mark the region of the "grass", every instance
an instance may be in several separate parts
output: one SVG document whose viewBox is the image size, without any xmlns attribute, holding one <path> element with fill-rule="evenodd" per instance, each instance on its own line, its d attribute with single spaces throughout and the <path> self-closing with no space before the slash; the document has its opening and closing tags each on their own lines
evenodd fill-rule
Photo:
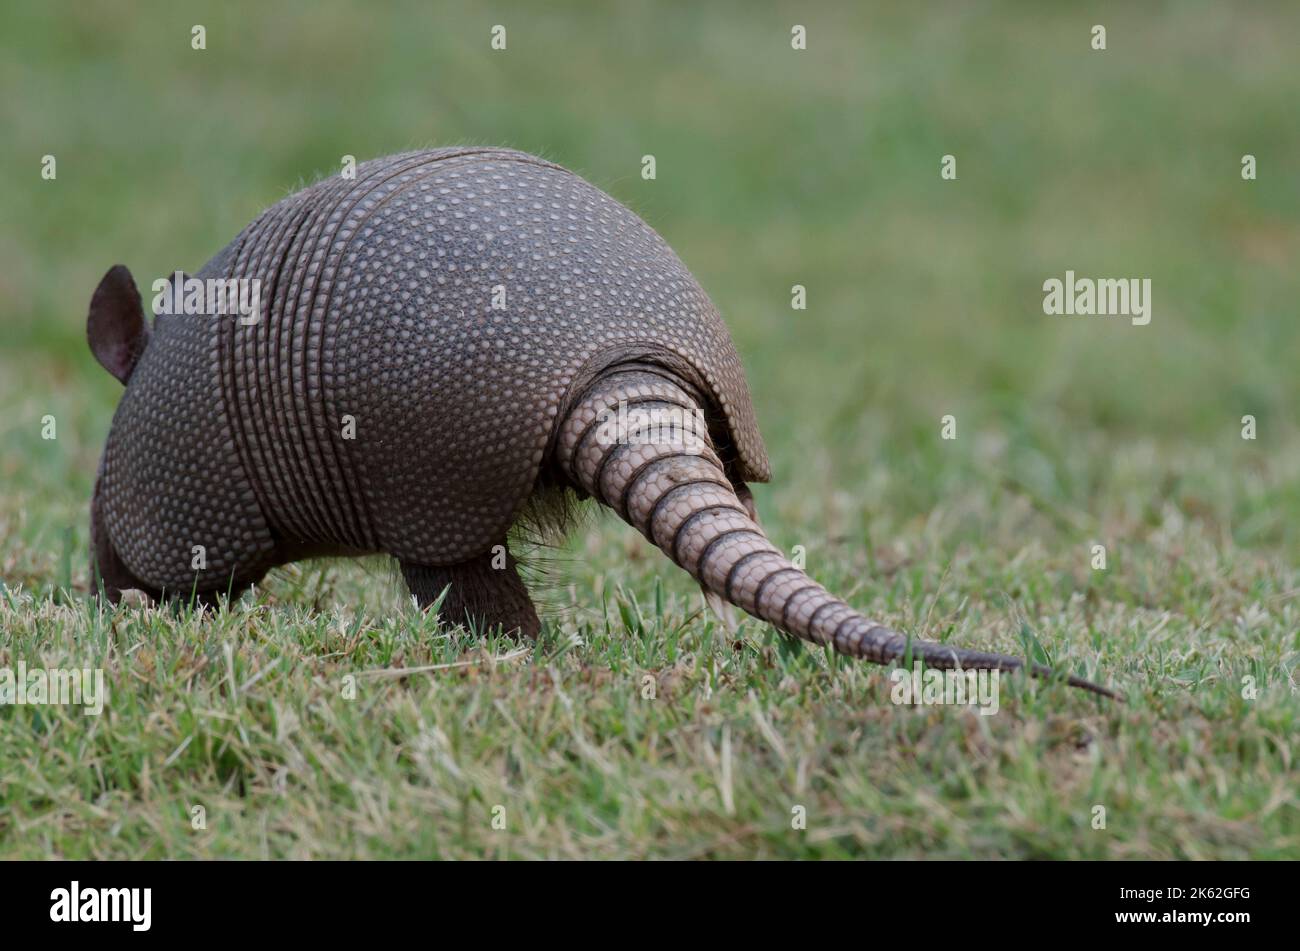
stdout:
<svg viewBox="0 0 1300 951">
<path fill-rule="evenodd" d="M 407 5 L 363 14 L 344 5 L 163 5 L 131 17 L 115 6 L 9 4 L 0 34 L 0 119 L 8 132 L 0 160 L 0 650 L 0 667 L 102 667 L 111 697 L 102 717 L 59 706 L 0 706 L 0 855 L 8 857 L 786 857 L 1294 858 L 1300 855 L 1297 660 L 1300 655 L 1300 443 L 1297 439 L 1300 192 L 1294 5 L 1100 5 L 1086 12 L 1012 4 L 923 15 L 905 3 L 811 13 L 760 4 L 655 6 Z M 869 615 L 923 637 L 1019 654 L 1030 648 L 1125 692 L 1121 705 L 1048 684 L 1004 681 L 999 714 L 891 704 L 887 672 L 792 646 L 755 621 L 724 634 L 687 578 L 612 516 L 596 520 L 553 557 L 547 628 L 537 644 L 444 628 L 412 609 L 384 561 L 302 564 L 276 573 L 256 595 L 215 613 L 87 603 L 86 505 L 119 388 L 86 353 L 83 325 L 88 296 L 108 265 L 123 259 L 140 278 L 198 266 L 263 206 L 352 155 L 467 141 L 516 145 L 573 167 L 645 216 L 671 242 L 724 311 L 744 359 L 775 472 L 757 501 L 775 543 L 805 549 L 810 573 Z M 1044 317 L 1040 283 L 1065 272 L 1153 278 L 1152 325 Z M 788 49 L 792 22 L 808 23 L 809 50 Z M 1087 49 L 1091 23 L 1108 25 L 1108 50 Z M 507 53 L 488 50 L 492 24 L 508 25 Z M 1240 155 L 1257 154 L 1260 179 L 1241 181 Z M 191 24 L 208 26 L 208 50 L 189 49 Z M 789 309 L 793 283 L 808 287 L 808 311 Z M 958 157 L 958 181 L 938 177 L 944 153 Z M 57 155 L 57 180 L 39 178 L 42 155 Z M 644 153 L 658 158 L 657 180 L 639 178 Z M 943 415 L 957 417 L 957 440 L 939 438 Z M 1240 438 L 1245 414 L 1257 417 L 1258 439 Z M 1106 546 L 1106 569 L 1092 569 L 1094 544 Z"/>
</svg>

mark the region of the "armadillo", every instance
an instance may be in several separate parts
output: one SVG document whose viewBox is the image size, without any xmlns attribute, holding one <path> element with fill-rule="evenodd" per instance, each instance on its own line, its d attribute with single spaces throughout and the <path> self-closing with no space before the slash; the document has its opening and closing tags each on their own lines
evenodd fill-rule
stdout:
<svg viewBox="0 0 1300 951">
<path fill-rule="evenodd" d="M 512 527 L 549 498 L 596 499 L 638 530 L 714 597 L 799 638 L 883 665 L 911 658 L 936 668 L 1053 671 L 1011 656 L 913 639 L 865 617 L 793 564 L 760 528 L 749 483 L 769 481 L 769 463 L 739 357 L 716 307 L 668 244 L 634 213 L 577 175 L 541 158 L 502 148 L 445 148 L 379 158 L 307 187 L 267 209 L 183 285 L 253 286 L 261 303 L 254 314 L 224 314 L 158 305 L 183 298 L 176 278 L 154 299 L 152 328 L 129 270 L 111 268 L 92 296 L 86 332 L 95 358 L 125 385 L 99 464 L 91 506 L 92 580 L 97 593 L 111 601 L 133 588 L 154 599 L 236 597 L 274 568 L 307 557 L 385 553 L 395 558 L 413 597 L 448 621 L 536 636 L 541 624 L 509 547 Z M 1107 689 L 1070 675 L 1066 682 L 1110 696 Z"/>
</svg>

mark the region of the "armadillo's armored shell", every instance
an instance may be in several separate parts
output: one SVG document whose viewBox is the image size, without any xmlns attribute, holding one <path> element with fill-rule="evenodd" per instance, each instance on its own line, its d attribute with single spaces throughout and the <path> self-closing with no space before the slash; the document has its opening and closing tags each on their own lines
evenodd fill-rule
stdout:
<svg viewBox="0 0 1300 951">
<path fill-rule="evenodd" d="M 331 177 L 269 208 L 199 275 L 260 279 L 263 319 L 249 327 L 232 318 L 189 318 L 186 330 L 157 334 L 139 368 L 152 394 L 146 404 L 129 392 L 110 439 L 107 481 L 122 470 L 113 441 L 155 455 L 155 479 L 184 478 L 187 492 L 210 492 L 212 477 L 198 476 L 191 439 L 236 453 L 248 484 L 231 476 L 225 499 L 233 526 L 215 526 L 214 546 L 230 546 L 233 559 L 259 558 L 272 538 L 389 553 L 420 564 L 447 565 L 482 553 L 502 538 L 536 483 L 560 414 L 602 369 L 628 359 L 663 364 L 697 386 L 719 413 L 737 479 L 766 481 L 768 464 L 739 360 L 723 323 L 706 295 L 668 245 L 636 215 L 579 177 L 543 160 L 506 150 L 448 149 L 400 155 L 363 164 L 353 178 Z M 110 526 L 114 542 L 127 566 L 154 583 L 194 577 L 188 553 L 202 538 L 164 544 L 169 562 L 185 551 L 184 563 L 164 564 L 149 549 L 172 529 L 165 511 L 153 519 Z M 148 439 L 118 436 L 134 424 L 127 409 L 156 418 L 178 396 L 159 387 L 178 388 L 210 404 L 209 418 L 185 433 L 166 430 L 196 424 L 191 417 L 148 424 Z M 169 348 L 187 354 L 183 380 L 161 367 Z M 175 460 L 190 471 L 167 473 Z M 266 518 L 246 518 L 251 505 Z"/>
<path fill-rule="evenodd" d="M 103 494 L 101 515 L 118 555 L 136 578 L 155 588 L 187 594 L 197 582 L 200 590 L 217 590 L 263 571 L 275 547 L 251 481 L 235 451 L 228 405 L 217 382 L 219 364 L 214 322 L 211 318 L 162 315 L 155 322 L 152 340 L 137 364 L 117 411 L 101 463 L 99 486 Z"/>
</svg>

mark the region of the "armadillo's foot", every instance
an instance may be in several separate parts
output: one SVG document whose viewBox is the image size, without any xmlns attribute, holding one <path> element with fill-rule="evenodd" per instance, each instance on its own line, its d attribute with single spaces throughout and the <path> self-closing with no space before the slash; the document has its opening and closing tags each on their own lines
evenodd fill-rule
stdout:
<svg viewBox="0 0 1300 951">
<path fill-rule="evenodd" d="M 518 572 L 516 560 L 502 542 L 484 555 L 450 566 L 424 566 L 402 560 L 400 564 L 405 581 L 422 609 L 431 607 L 446 588 L 447 592 L 439 607 L 439 617 L 444 623 L 466 625 L 482 633 L 500 626 L 506 632 L 534 638 L 540 633 L 540 619 Z"/>
</svg>

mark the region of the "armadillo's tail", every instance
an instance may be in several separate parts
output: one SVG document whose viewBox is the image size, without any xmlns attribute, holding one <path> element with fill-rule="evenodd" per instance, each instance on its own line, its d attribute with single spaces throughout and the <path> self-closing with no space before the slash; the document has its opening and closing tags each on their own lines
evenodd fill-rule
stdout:
<svg viewBox="0 0 1300 951">
<path fill-rule="evenodd" d="M 914 640 L 867 619 L 793 565 L 767 538 L 725 474 L 705 427 L 699 402 L 687 385 L 667 374 L 640 367 L 606 373 L 581 397 L 561 425 L 556 444 L 556 460 L 571 482 L 613 509 L 712 593 L 786 632 L 819 645 L 829 644 L 843 654 L 885 664 L 911 658 L 936 669 L 1026 669 L 1037 677 L 1059 677 L 1045 666 L 1027 665 L 1018 658 Z M 1116 693 L 1079 677 L 1062 677 L 1068 684 L 1119 700 Z"/>
</svg>

